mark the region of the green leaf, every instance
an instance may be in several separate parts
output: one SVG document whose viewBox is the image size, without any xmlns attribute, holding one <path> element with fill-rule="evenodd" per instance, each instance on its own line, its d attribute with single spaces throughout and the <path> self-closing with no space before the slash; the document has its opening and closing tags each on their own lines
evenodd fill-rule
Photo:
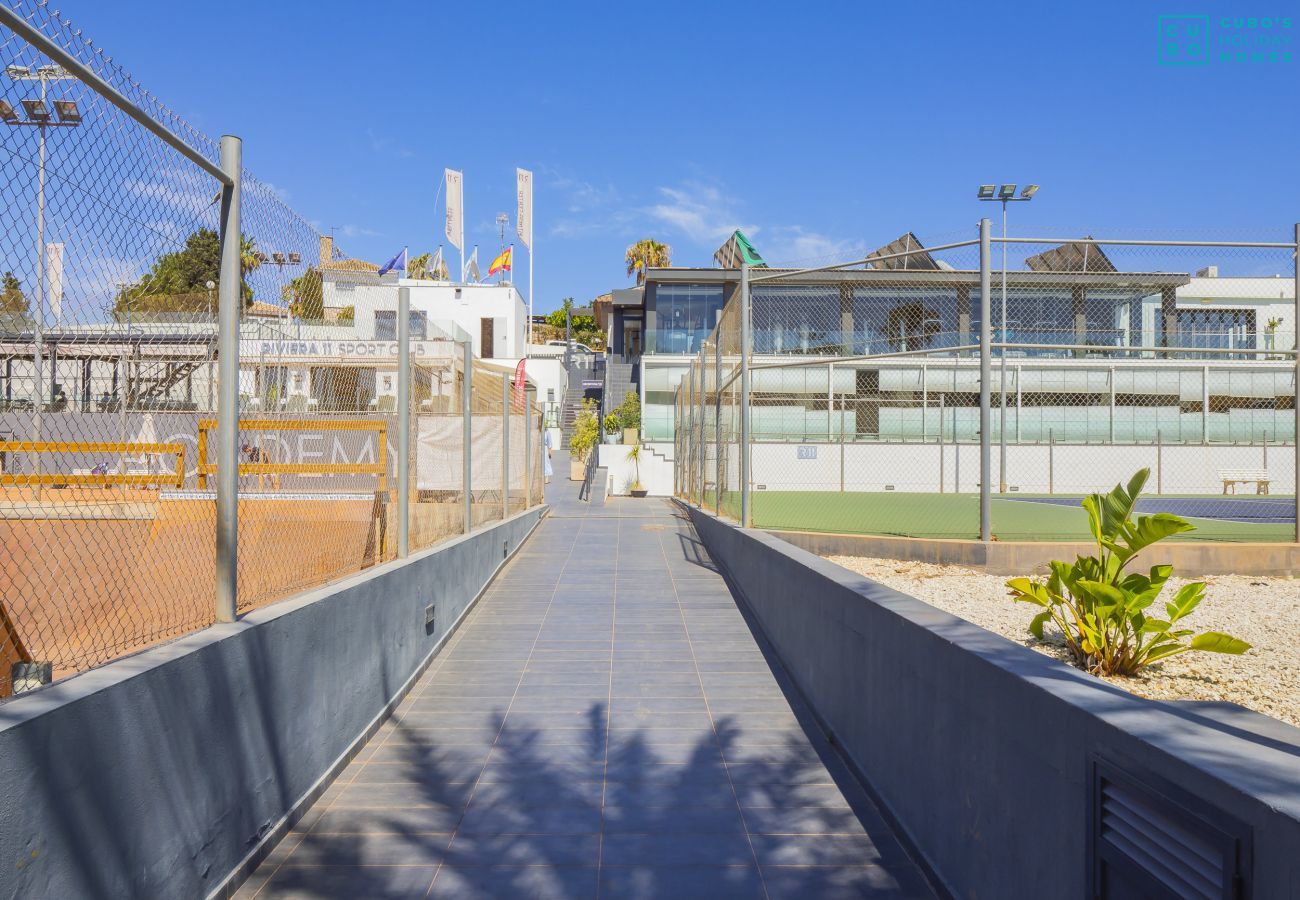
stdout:
<svg viewBox="0 0 1300 900">
<path fill-rule="evenodd" d="M 1125 525 L 1122 538 L 1130 556 L 1134 555 L 1149 546 L 1172 535 L 1194 530 L 1194 526 L 1180 517 L 1167 513 L 1157 513 L 1152 515 L 1139 517 L 1135 524 Z"/>
<path fill-rule="evenodd" d="M 1013 593 L 1013 600 L 1032 603 L 1045 607 L 1051 605 L 1052 601 L 1043 585 L 1026 578 L 1017 578 L 1006 581 L 1006 585 Z"/>
<path fill-rule="evenodd" d="M 1220 653 L 1239 655 L 1250 649 L 1251 645 L 1241 640 L 1221 632 L 1206 632 L 1194 637 L 1189 644 L 1191 649 Z"/>
<path fill-rule="evenodd" d="M 1200 582 L 1191 582 L 1181 587 L 1172 600 L 1165 605 L 1171 622 L 1176 621 L 1189 614 L 1197 607 L 1204 597 L 1205 584 Z"/>
<path fill-rule="evenodd" d="M 1044 639 L 1043 625 L 1052 618 L 1052 614 L 1050 610 L 1045 610 L 1034 617 L 1029 626 L 1030 633 L 1036 638 L 1040 640 Z"/>
<path fill-rule="evenodd" d="M 1176 641 L 1159 643 L 1152 646 L 1147 652 L 1144 658 L 1144 664 L 1153 662 L 1165 658 L 1185 652 L 1191 648 Z"/>
<path fill-rule="evenodd" d="M 1157 634 L 1167 632 L 1171 626 L 1171 622 L 1155 619 L 1147 619 L 1143 624 L 1141 630 L 1143 634 Z"/>
</svg>

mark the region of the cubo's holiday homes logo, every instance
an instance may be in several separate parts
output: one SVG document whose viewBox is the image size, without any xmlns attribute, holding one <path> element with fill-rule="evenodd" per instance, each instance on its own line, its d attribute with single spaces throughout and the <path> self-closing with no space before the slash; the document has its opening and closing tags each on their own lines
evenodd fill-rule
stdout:
<svg viewBox="0 0 1300 900">
<path fill-rule="evenodd" d="M 1295 56 L 1295 32 L 1292 16 L 1244 16 L 1191 14 L 1158 16 L 1158 64 L 1168 66 L 1192 66 L 1293 63 Z"/>
</svg>

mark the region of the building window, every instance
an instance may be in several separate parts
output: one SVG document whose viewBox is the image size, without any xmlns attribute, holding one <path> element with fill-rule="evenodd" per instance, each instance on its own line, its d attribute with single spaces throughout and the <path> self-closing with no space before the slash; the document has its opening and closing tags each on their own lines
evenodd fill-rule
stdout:
<svg viewBox="0 0 1300 900">
<path fill-rule="evenodd" d="M 721 285 L 695 285 L 657 284 L 655 292 L 655 328 L 644 336 L 645 353 L 650 354 L 692 354 L 698 351 L 702 342 L 716 325 L 723 306 L 723 289 Z"/>
<path fill-rule="evenodd" d="M 374 340 L 396 340 L 396 318 L 397 314 L 395 310 L 376 310 Z M 410 310 L 410 334 L 412 339 L 424 340 L 427 336 L 427 314 L 421 310 Z"/>
</svg>

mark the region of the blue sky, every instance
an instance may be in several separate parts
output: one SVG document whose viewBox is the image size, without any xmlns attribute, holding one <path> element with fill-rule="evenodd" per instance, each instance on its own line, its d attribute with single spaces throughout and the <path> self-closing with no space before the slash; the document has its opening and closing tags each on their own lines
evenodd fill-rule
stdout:
<svg viewBox="0 0 1300 900">
<path fill-rule="evenodd" d="M 1003 180 L 1044 185 L 1034 202 L 1013 207 L 1013 231 L 1284 240 L 1300 214 L 1300 129 L 1294 109 L 1300 62 L 1172 67 L 1157 65 L 1157 16 L 1170 11 L 1224 17 L 1290 13 L 1292 51 L 1300 31 L 1300 9 L 1129 3 L 1056 4 L 676 3 L 639 7 L 591 3 L 265 2 L 177 3 L 172 0 L 131 0 L 126 4 L 61 0 L 62 13 L 169 105 L 209 134 L 236 133 L 245 139 L 245 164 L 353 255 L 381 262 L 406 243 L 417 253 L 442 243 L 442 209 L 434 207 L 444 165 L 465 170 L 467 240 L 486 262 L 496 245 L 495 214 L 514 211 L 514 166 L 536 171 L 537 310 L 628 284 L 621 258 L 628 243 L 649 235 L 671 244 L 677 264 L 705 264 L 731 228 L 743 227 L 770 261 L 822 260 L 879 246 L 910 228 L 931 243 L 971 235 L 977 218 L 996 210 L 973 199 L 977 183 Z"/>
</svg>

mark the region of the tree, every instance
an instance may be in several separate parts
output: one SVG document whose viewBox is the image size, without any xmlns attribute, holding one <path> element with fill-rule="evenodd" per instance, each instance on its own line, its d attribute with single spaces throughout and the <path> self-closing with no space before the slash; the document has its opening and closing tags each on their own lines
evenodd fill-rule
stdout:
<svg viewBox="0 0 1300 900">
<path fill-rule="evenodd" d="M 30 321 L 30 302 L 23 292 L 20 280 L 10 271 L 6 271 L 0 281 L 0 316 L 6 324 L 15 324 Z"/>
<path fill-rule="evenodd" d="M 215 301 L 215 291 L 210 295 L 207 282 L 220 282 L 220 238 L 214 229 L 202 228 L 187 237 L 183 249 L 159 256 L 149 271 L 137 283 L 121 286 L 111 309 L 114 314 L 166 312 L 206 312 Z M 255 241 L 247 236 L 241 236 L 241 273 L 244 278 L 262 265 Z M 251 305 L 254 293 L 246 280 L 241 279 L 241 292 L 246 306 Z"/>
<path fill-rule="evenodd" d="M 886 316 L 884 326 L 884 336 L 895 351 L 907 351 L 924 349 L 930 346 L 940 327 L 937 311 L 926 307 L 921 301 L 908 301 L 890 309 Z"/>
<path fill-rule="evenodd" d="M 661 268 L 671 266 L 671 247 L 665 244 L 650 238 L 645 238 L 628 247 L 625 256 L 626 272 L 629 277 L 636 273 L 638 284 L 644 282 L 646 268 Z"/>
<path fill-rule="evenodd" d="M 432 257 L 432 253 L 423 253 L 409 260 L 406 269 L 407 273 L 407 277 L 414 279 L 431 279 L 435 277 L 429 267 Z"/>
<path fill-rule="evenodd" d="M 282 290 L 282 297 L 295 317 L 306 320 L 319 320 L 324 319 L 322 275 L 317 267 L 309 267 L 303 274 L 291 280 Z"/>
</svg>

